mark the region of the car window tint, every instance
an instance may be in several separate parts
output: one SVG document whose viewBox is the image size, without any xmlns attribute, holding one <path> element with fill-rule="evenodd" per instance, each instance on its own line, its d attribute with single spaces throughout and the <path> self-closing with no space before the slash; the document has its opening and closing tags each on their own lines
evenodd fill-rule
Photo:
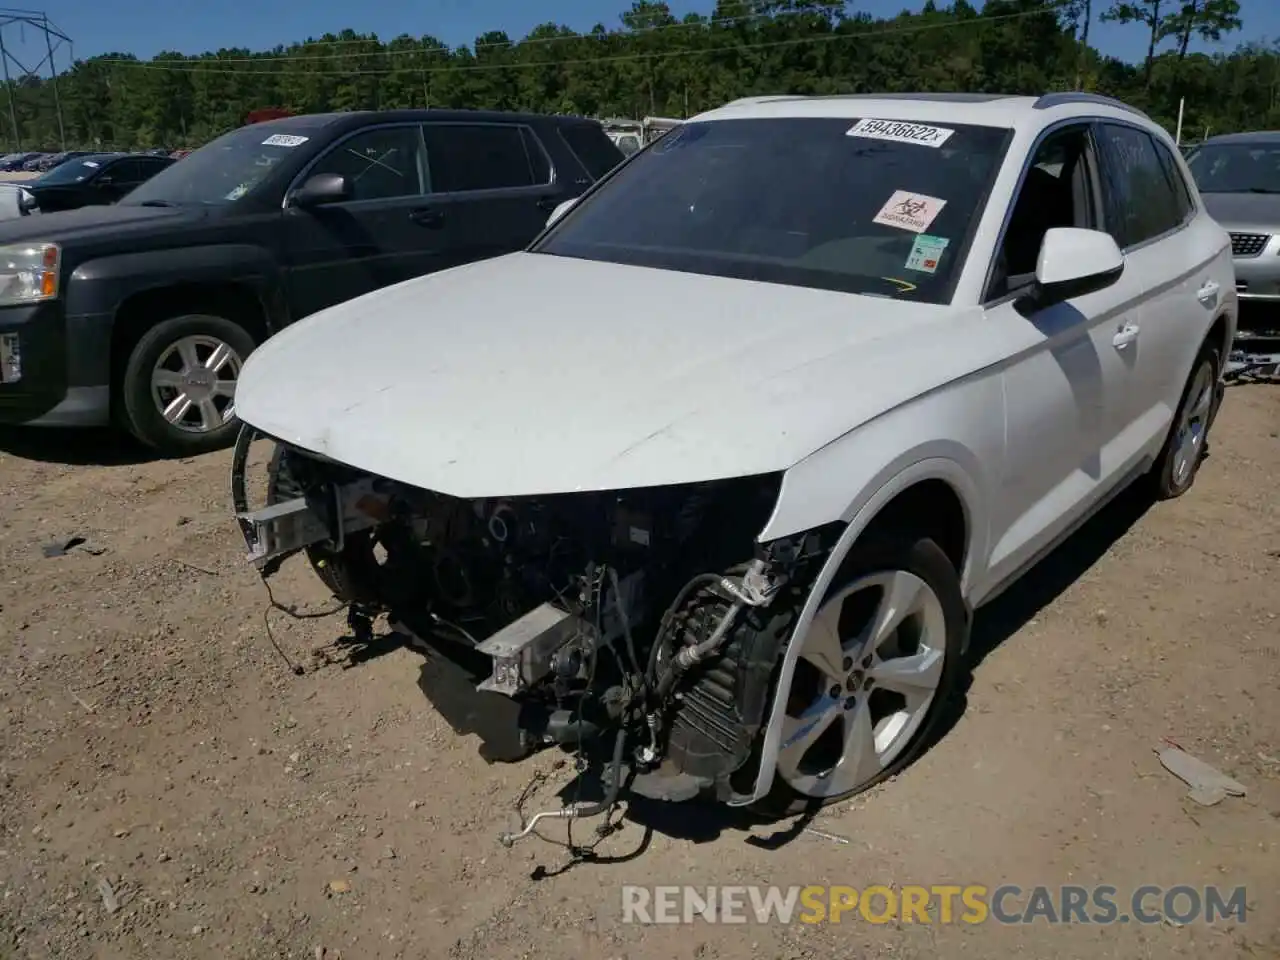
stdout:
<svg viewBox="0 0 1280 960">
<path fill-rule="evenodd" d="M 534 183 L 541 184 L 549 183 L 551 179 L 551 166 L 546 151 L 534 131 L 524 126 L 521 131 Z"/>
<path fill-rule="evenodd" d="M 392 198 L 416 195 L 422 192 L 421 167 L 421 147 L 416 126 L 397 126 L 375 128 L 361 132 L 343 141 L 318 161 L 309 172 L 309 176 L 325 173 L 339 174 L 348 178 L 353 187 L 353 199 L 357 201 Z"/>
<path fill-rule="evenodd" d="M 108 174 L 116 184 L 136 183 L 143 179 L 138 161 L 133 159 L 123 159 L 112 163 L 103 173 Z"/>
<path fill-rule="evenodd" d="M 623 153 L 598 124 L 572 124 L 561 127 L 560 135 L 593 179 L 599 179 L 625 158 Z M 639 145 L 636 140 L 637 150 Z"/>
<path fill-rule="evenodd" d="M 427 124 L 423 127 L 432 192 L 448 193 L 529 186 L 536 183 L 521 128 L 515 125 L 447 124 Z"/>
<path fill-rule="evenodd" d="M 1280 143 L 1243 142 L 1209 143 L 1193 151 L 1187 158 L 1187 164 L 1201 193 L 1235 193 L 1280 194 Z"/>
<path fill-rule="evenodd" d="M 1122 248 L 1134 246 L 1176 228 L 1185 217 L 1185 206 L 1157 152 L 1157 144 L 1149 134 L 1132 127 L 1115 124 L 1102 124 L 1102 138 L 1104 152 L 1103 177 L 1108 197 L 1108 229 Z"/>
</svg>

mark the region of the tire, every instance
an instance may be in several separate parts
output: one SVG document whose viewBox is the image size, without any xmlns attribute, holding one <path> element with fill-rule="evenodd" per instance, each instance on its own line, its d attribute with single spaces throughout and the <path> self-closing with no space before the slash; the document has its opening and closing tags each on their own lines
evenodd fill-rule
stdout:
<svg viewBox="0 0 1280 960">
<path fill-rule="evenodd" d="M 1220 400 L 1218 381 L 1221 361 L 1219 351 L 1207 344 L 1198 355 L 1187 381 L 1163 447 L 1148 476 L 1152 493 L 1157 500 L 1168 500 L 1182 496 L 1192 487 L 1208 448 L 1208 437 L 1215 418 Z M 1190 452 L 1186 448 L 1187 443 L 1193 444 Z"/>
<path fill-rule="evenodd" d="M 943 653 L 931 699 L 903 724 L 901 743 L 893 744 L 894 756 L 881 766 L 879 755 L 872 766 L 879 771 L 847 788 L 820 796 L 798 790 L 783 773 L 786 742 L 779 744 L 778 766 L 770 792 L 753 806 L 753 812 L 771 819 L 812 810 L 850 798 L 895 775 L 915 760 L 929 745 L 963 676 L 962 656 L 970 624 L 957 573 L 942 549 L 931 538 L 903 532 L 873 537 L 855 544 L 845 561 L 839 580 L 829 589 L 819 613 L 841 602 L 838 598 L 859 585 L 890 578 L 923 583 L 937 602 L 928 617 L 934 628 L 926 649 Z M 840 692 L 845 706 L 855 698 L 859 706 L 845 710 L 840 723 L 852 722 L 842 718 L 870 704 L 883 690 L 863 679 L 857 697 L 847 697 L 848 686 Z M 788 691 L 777 690 L 775 696 L 793 697 L 802 671 L 799 661 Z M 862 593 L 853 593 L 842 602 L 840 624 L 851 603 Z M 873 676 L 892 657 L 867 669 L 866 676 L 874 680 Z M 854 660 L 855 668 L 867 664 L 865 647 Z M 802 645 L 810 638 L 796 638 Z M 838 784 L 833 775 L 830 786 Z"/>
<path fill-rule="evenodd" d="M 171 317 L 150 328 L 134 346 L 125 365 L 119 386 L 119 395 L 123 424 L 138 440 L 165 456 L 188 456 L 220 449 L 233 443 L 239 430 L 239 421 L 232 415 L 226 419 L 241 366 L 256 346 L 254 338 L 236 322 L 213 314 L 193 313 Z M 166 419 L 159 403 L 168 401 L 173 412 L 184 412 L 177 425 Z M 183 409 L 172 403 L 180 395 L 188 399 L 188 406 Z M 218 369 L 209 368 L 208 363 L 221 363 Z M 209 403 L 195 402 L 194 397 Z"/>
</svg>

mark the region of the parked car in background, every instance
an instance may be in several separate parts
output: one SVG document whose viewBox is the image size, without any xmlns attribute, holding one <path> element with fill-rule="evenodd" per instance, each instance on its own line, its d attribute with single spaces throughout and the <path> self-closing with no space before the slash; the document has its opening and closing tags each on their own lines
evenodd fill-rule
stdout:
<svg viewBox="0 0 1280 960">
<path fill-rule="evenodd" d="M 46 152 L 35 153 L 21 165 L 22 172 L 38 172 L 42 163 L 50 154 Z"/>
<path fill-rule="evenodd" d="M 193 150 L 186 148 L 182 148 L 172 151 L 169 155 L 173 160 L 182 159 L 189 155 Z"/>
<path fill-rule="evenodd" d="M 20 188 L 31 197 L 30 206 L 25 212 L 51 213 L 85 206 L 113 204 L 138 186 L 175 162 L 167 157 L 155 157 L 142 154 L 88 154 L 62 163 L 34 180 L 23 183 Z"/>
<path fill-rule="evenodd" d="M 18 153 L 9 155 L 0 165 L 0 172 L 15 172 L 22 171 L 27 163 L 33 159 L 39 157 L 41 154 L 37 152 L 20 152 Z"/>
<path fill-rule="evenodd" d="M 1239 298 L 1246 303 L 1269 304 L 1280 310 L 1280 132 L 1247 132 L 1214 137 L 1200 144 L 1190 154 L 1187 161 L 1209 213 L 1230 232 Z"/>
<path fill-rule="evenodd" d="M 47 155 L 39 159 L 38 169 L 42 172 L 49 170 L 69 160 L 89 156 L 102 151 L 66 151 Z"/>
<path fill-rule="evenodd" d="M 113 205 L 0 222 L 0 260 L 8 260 L 13 280 L 0 290 L 0 344 L 22 360 L 0 377 L 0 422 L 104 425 L 112 416 L 145 442 L 166 453 L 188 453 L 223 446 L 235 437 L 234 392 L 241 364 L 258 343 L 294 320 L 374 289 L 445 268 L 523 248 L 538 234 L 555 206 L 580 194 L 622 158 L 596 122 L 579 118 L 482 112 L 430 110 L 334 113 L 266 121 L 230 132 L 171 165 Z"/>
</svg>

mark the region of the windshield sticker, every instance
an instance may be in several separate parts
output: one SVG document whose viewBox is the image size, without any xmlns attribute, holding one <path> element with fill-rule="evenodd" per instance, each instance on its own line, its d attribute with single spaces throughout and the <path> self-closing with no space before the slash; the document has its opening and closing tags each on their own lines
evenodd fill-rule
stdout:
<svg viewBox="0 0 1280 960">
<path fill-rule="evenodd" d="M 915 239 L 910 253 L 905 264 L 906 269 L 923 272 L 931 274 L 936 273 L 942 255 L 949 243 L 949 239 L 920 233 Z"/>
<path fill-rule="evenodd" d="M 242 183 L 229 192 L 224 199 L 227 201 L 234 201 L 239 199 L 245 195 L 249 189 L 249 185 Z"/>
<path fill-rule="evenodd" d="M 280 134 L 276 134 L 269 137 L 263 141 L 263 145 L 286 147 L 296 147 L 308 141 L 309 138 L 305 136 Z"/>
<path fill-rule="evenodd" d="M 95 169 L 101 165 L 95 161 L 83 161 L 83 166 Z"/>
<path fill-rule="evenodd" d="M 935 197 L 898 190 L 873 218 L 873 222 L 912 231 L 918 234 L 923 233 L 940 213 L 947 201 Z"/>
<path fill-rule="evenodd" d="M 845 133 L 849 136 L 903 143 L 912 143 L 933 148 L 940 148 L 955 131 L 951 129 L 906 122 L 875 119 L 862 119 Z"/>
</svg>

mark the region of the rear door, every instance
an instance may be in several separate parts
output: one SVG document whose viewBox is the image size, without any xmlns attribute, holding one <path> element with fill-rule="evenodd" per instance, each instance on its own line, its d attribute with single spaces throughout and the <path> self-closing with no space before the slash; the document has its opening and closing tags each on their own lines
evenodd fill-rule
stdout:
<svg viewBox="0 0 1280 960">
<path fill-rule="evenodd" d="M 340 138 L 298 175 L 290 189 L 319 173 L 335 173 L 347 177 L 354 187 L 353 200 L 304 210 L 285 202 L 285 255 L 291 310 L 296 318 L 371 291 L 445 266 L 448 240 L 444 222 L 425 193 L 426 170 L 420 123 L 395 123 L 363 128 Z"/>
<path fill-rule="evenodd" d="M 1125 253 L 1125 272 L 1141 279 L 1145 292 L 1133 348 L 1134 373 L 1128 394 L 1127 443 L 1136 457 L 1162 446 L 1182 393 L 1194 358 L 1227 292 L 1215 266 L 1224 248 L 1221 230 L 1198 214 L 1169 148 L 1146 130 L 1117 120 L 1099 123 L 1108 229 Z"/>
<path fill-rule="evenodd" d="M 90 203 L 114 203 L 140 184 L 144 178 L 140 162 L 136 159 L 128 157 L 110 161 L 104 164 L 102 170 L 91 180 Z"/>
<path fill-rule="evenodd" d="M 448 236 L 447 263 L 453 266 L 523 249 L 540 232 L 554 206 L 570 195 L 543 144 L 530 127 L 517 123 L 487 122 L 433 122 L 423 125 L 429 181 L 428 188 Z"/>
</svg>

